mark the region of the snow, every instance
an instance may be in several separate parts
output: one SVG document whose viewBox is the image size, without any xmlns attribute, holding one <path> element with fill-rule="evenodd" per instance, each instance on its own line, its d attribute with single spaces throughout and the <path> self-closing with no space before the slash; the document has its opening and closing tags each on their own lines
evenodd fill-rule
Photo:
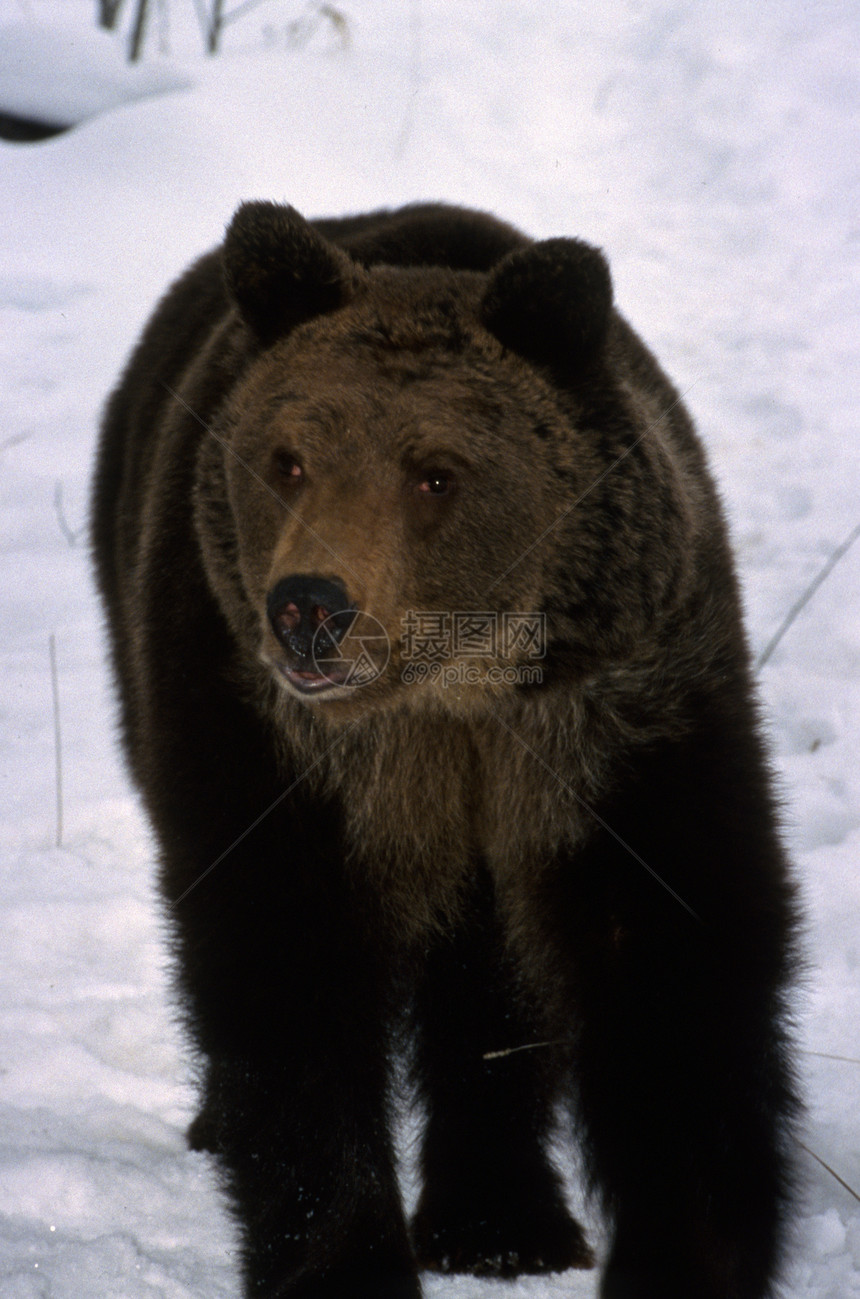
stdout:
<svg viewBox="0 0 860 1299">
<path fill-rule="evenodd" d="M 237 202 L 254 196 L 289 201 L 308 214 L 333 214 L 428 197 L 491 209 L 537 236 L 576 234 L 602 244 L 611 259 L 619 303 L 680 384 L 708 445 L 730 513 L 754 646 L 761 651 L 802 591 L 856 525 L 860 452 L 855 423 L 860 327 L 857 115 L 860 11 L 838 0 L 802 7 L 732 0 L 710 7 L 682 0 L 607 0 L 600 6 L 476 0 L 342 0 L 348 43 L 320 24 L 299 49 L 289 26 L 305 10 L 274 1 L 226 32 L 224 53 L 207 62 L 189 37 L 166 71 L 152 40 L 135 88 L 124 77 L 113 38 L 89 31 L 94 5 L 65 3 L 62 34 L 48 30 L 50 6 L 0 1 L 0 109 L 81 122 L 73 131 L 36 145 L 0 144 L 0 552 L 4 576 L 0 652 L 0 888 L 0 1290 L 19 1299 L 119 1295 L 132 1299 L 236 1296 L 235 1237 L 206 1157 L 186 1152 L 182 1132 L 193 1111 L 192 1076 L 171 1008 L 162 925 L 151 879 L 152 842 L 118 756 L 102 632 L 83 533 L 98 411 L 147 313 L 172 276 L 219 237 Z M 860 927 L 860 768 L 859 541 L 795 621 L 760 674 L 762 695 L 786 806 L 786 830 L 807 905 L 809 971 L 799 1009 L 808 1118 L 804 1144 L 860 1189 Z M 801 1152 L 806 1188 L 784 1292 L 793 1299 L 860 1297 L 860 1208 L 819 1163 Z M 594 1272 L 505 1284 L 426 1278 L 427 1299 L 593 1296 Z M 58 847 L 49 636 L 56 635 L 63 761 L 63 829 Z"/>
<path fill-rule="evenodd" d="M 61 20 L 49 26 L 20 22 L 0 25 L 0 112 L 55 126 L 70 126 L 128 101 L 192 86 L 191 76 L 163 60 L 153 66 L 129 65 L 119 44 L 109 34 Z"/>
</svg>

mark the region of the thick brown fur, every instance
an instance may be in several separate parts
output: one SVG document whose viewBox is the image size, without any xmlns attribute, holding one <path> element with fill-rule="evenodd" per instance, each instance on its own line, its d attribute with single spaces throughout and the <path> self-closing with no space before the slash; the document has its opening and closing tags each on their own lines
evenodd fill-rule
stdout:
<svg viewBox="0 0 860 1299">
<path fill-rule="evenodd" d="M 699 442 L 675 389 L 614 307 L 604 256 L 576 239 L 534 243 L 487 215 L 431 205 L 308 224 L 289 207 L 244 204 L 220 249 L 199 261 L 162 301 L 107 408 L 95 486 L 93 544 L 112 640 L 127 752 L 161 845 L 161 886 L 174 934 L 178 985 L 190 1032 L 205 1065 L 203 1105 L 189 1139 L 217 1153 L 243 1234 L 246 1294 L 309 1299 L 416 1299 L 420 1267 L 504 1276 L 590 1264 L 590 1249 L 566 1207 L 547 1150 L 557 1105 L 564 1103 L 613 1234 L 600 1288 L 606 1299 L 764 1299 L 777 1272 L 791 1187 L 789 1145 L 796 1108 L 784 1004 L 796 958 L 794 908 L 757 721 L 734 572 L 722 515 Z M 501 639 L 416 667 L 407 628 L 416 613 L 457 617 L 472 610 L 499 627 L 523 614 L 540 619 L 543 656 Z M 389 1114 L 392 1059 L 406 1041 L 426 1117 L 418 1214 L 406 1224 L 395 1176 Z M 360 684 L 324 679 L 307 647 L 329 611 L 366 636 L 373 670 Z M 552 1045 L 486 1060 L 484 1055 L 539 1040 Z"/>
</svg>

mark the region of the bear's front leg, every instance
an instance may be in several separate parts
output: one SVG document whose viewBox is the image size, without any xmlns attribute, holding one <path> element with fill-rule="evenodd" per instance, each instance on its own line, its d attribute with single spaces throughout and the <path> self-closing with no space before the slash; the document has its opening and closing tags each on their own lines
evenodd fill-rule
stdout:
<svg viewBox="0 0 860 1299">
<path fill-rule="evenodd" d="M 306 1299 L 416 1299 L 420 1294 L 408 1243 L 389 1145 L 383 1098 L 377 1096 L 373 1114 L 368 1113 L 367 1075 L 360 1074 L 367 1058 L 335 1061 L 338 1053 L 332 1052 L 332 1071 L 304 1056 L 277 1070 L 247 1061 L 218 1062 L 211 1065 L 206 1104 L 216 1117 L 218 1155 L 242 1234 L 246 1295 Z"/>
<path fill-rule="evenodd" d="M 411 1229 L 418 1265 L 436 1271 L 504 1277 L 592 1266 L 593 1257 L 583 1232 L 566 1207 L 560 1181 L 548 1155 L 556 1094 L 555 1053 L 521 1051 L 488 1060 L 485 1054 L 501 1048 L 517 1047 L 543 1036 L 539 1018 L 525 1005 L 494 914 L 492 891 L 489 887 L 477 889 L 458 932 L 441 935 L 429 953 L 415 1001 L 416 1031 L 414 1074 L 428 1114 L 420 1159 L 424 1187 Z"/>
<path fill-rule="evenodd" d="M 207 1063 L 203 1108 L 189 1135 L 191 1146 L 215 1151 L 242 1235 L 246 1296 L 286 1299 L 417 1299 L 420 1293 L 396 1180 L 388 1120 L 389 963 L 381 940 L 360 923 L 361 906 L 338 873 L 330 828 L 305 809 L 301 813 L 276 810 L 183 898 L 181 885 L 193 872 L 165 871 L 166 885 L 179 891 L 171 912 L 177 927 L 180 985 L 190 1026 Z"/>
<path fill-rule="evenodd" d="M 602 1283 L 601 1299 L 766 1299 L 778 1272 L 791 1191 L 791 1145 L 796 1109 L 784 999 L 794 957 L 793 899 L 760 772 L 751 761 L 744 770 L 744 736 L 733 737 L 732 765 L 709 762 L 716 744 L 699 753 L 692 741 L 678 754 L 647 753 L 647 771 L 601 811 L 601 821 L 584 850 L 561 866 L 540 901 L 545 937 L 559 969 L 566 968 L 574 1055 L 573 1087 L 588 1169 L 615 1229 Z"/>
</svg>

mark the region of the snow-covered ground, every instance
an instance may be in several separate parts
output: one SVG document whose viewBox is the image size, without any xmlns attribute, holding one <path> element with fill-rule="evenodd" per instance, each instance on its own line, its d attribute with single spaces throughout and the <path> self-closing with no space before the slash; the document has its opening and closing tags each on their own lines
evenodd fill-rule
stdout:
<svg viewBox="0 0 860 1299">
<path fill-rule="evenodd" d="M 194 83 L 188 74 L 163 59 L 148 63 L 129 63 L 122 45 L 113 35 L 101 30 L 84 28 L 80 21 L 70 22 L 61 17 L 48 26 L 32 22 L 0 23 L 0 112 L 47 126 L 68 127 L 123 104 L 148 96 L 189 88 Z"/>
<path fill-rule="evenodd" d="M 612 260 L 619 303 L 679 383 L 708 443 L 731 516 L 754 646 L 761 650 L 816 572 L 859 521 L 860 445 L 853 416 L 860 384 L 860 189 L 858 171 L 860 10 L 847 0 L 803 6 L 744 0 L 611 0 L 538 6 L 526 0 L 338 0 L 347 32 L 324 19 L 301 48 L 288 25 L 315 8 L 273 0 L 228 31 L 222 56 L 205 63 L 192 39 L 174 40 L 190 88 L 116 107 L 41 145 L 0 144 L 0 553 L 2 557 L 0 753 L 0 1292 L 15 1299 L 114 1296 L 133 1299 L 236 1296 L 235 1240 L 206 1157 L 187 1153 L 182 1138 L 193 1100 L 181 1036 L 172 1021 L 160 922 L 151 882 L 152 844 L 116 751 L 110 691 L 84 533 L 91 461 L 100 406 L 157 294 L 188 261 L 216 241 L 237 202 L 253 196 L 287 200 L 308 214 L 335 214 L 420 198 L 440 198 L 488 208 L 536 235 L 577 234 L 603 245 Z M 809 975 L 800 1011 L 809 1116 L 805 1144 L 860 1189 L 860 882 L 855 864 L 860 840 L 860 627 L 860 543 L 843 558 L 761 671 L 761 687 L 786 800 L 786 827 L 808 908 Z M 808 1182 L 785 1292 L 794 1299 L 860 1297 L 860 1205 L 816 1161 L 801 1151 Z M 499 1284 L 427 1278 L 428 1299 L 592 1296 L 593 1273 Z M 57 847 L 55 755 L 49 639 L 55 637 L 62 737 L 63 826 Z M 0 22 L 52 20 L 45 0 L 0 0 Z M 34 56 L 29 97 L 51 103 L 61 73 Z M 95 4 L 69 0 L 61 7 L 84 45 Z M 78 46 L 69 35 L 62 77 Z"/>
</svg>

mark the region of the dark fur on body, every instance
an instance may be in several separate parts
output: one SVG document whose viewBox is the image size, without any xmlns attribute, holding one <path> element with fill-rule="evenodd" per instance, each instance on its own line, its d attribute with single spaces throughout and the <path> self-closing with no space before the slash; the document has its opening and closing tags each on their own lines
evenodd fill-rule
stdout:
<svg viewBox="0 0 860 1299">
<path fill-rule="evenodd" d="M 502 1275 L 589 1265 L 589 1248 L 566 1208 L 546 1150 L 557 1101 L 565 1101 L 614 1234 L 601 1285 L 604 1299 L 764 1299 L 777 1269 L 790 1190 L 789 1140 L 795 1108 L 783 1002 L 795 960 L 793 898 L 777 833 L 726 531 L 698 441 L 673 387 L 613 307 L 604 258 L 577 240 L 536 244 L 486 215 L 434 206 L 307 224 L 290 209 L 255 203 L 239 210 L 222 248 L 199 261 L 162 301 L 107 409 L 95 488 L 94 550 L 112 638 L 127 753 L 161 844 L 161 886 L 173 928 L 180 999 L 207 1076 L 191 1145 L 216 1151 L 243 1231 L 246 1293 L 300 1299 L 416 1299 L 418 1267 Z M 290 573 L 323 574 L 388 631 L 392 661 L 373 683 L 304 699 L 283 680 L 285 652 L 266 621 L 266 594 Z M 409 610 L 541 611 L 548 631 L 542 683 L 531 686 L 404 684 L 401 620 Z M 391 1056 L 406 1031 L 426 1117 L 417 1218 L 407 1225 L 396 1183 L 389 1108 Z M 485 1061 L 484 1053 L 537 1041 L 555 1045 Z"/>
</svg>

